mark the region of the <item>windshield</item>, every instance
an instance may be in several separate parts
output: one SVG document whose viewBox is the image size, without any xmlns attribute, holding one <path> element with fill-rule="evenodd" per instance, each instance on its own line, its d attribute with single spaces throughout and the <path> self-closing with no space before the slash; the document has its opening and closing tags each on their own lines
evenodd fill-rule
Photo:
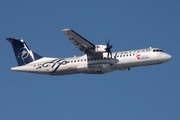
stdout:
<svg viewBox="0 0 180 120">
<path fill-rule="evenodd" d="M 153 52 L 163 52 L 163 50 L 159 49 L 154 49 Z"/>
</svg>

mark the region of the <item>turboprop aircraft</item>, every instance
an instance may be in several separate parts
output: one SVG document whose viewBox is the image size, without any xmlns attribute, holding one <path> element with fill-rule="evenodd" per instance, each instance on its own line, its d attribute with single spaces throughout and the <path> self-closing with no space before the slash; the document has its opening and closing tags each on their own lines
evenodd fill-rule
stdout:
<svg viewBox="0 0 180 120">
<path fill-rule="evenodd" d="M 57 58 L 43 57 L 39 55 L 30 49 L 29 49 L 24 40 L 20 39 L 8 38 L 6 38 L 12 45 L 15 55 L 17 62 L 19 66 L 10 68 L 13 71 L 26 72 L 33 73 L 51 75 L 65 75 L 81 73 L 92 74 L 102 74 L 110 72 L 117 70 L 130 70 L 130 68 L 135 67 L 153 65 L 163 63 L 169 61 L 172 57 L 171 55 L 166 53 L 162 50 L 158 48 L 149 48 L 134 50 L 123 51 L 117 52 L 111 52 L 111 48 L 113 47 L 108 40 L 107 42 L 106 40 L 106 45 L 95 45 L 90 42 L 71 29 L 63 29 L 62 31 L 77 48 L 81 51 L 85 53 L 85 55 L 77 57 L 61 58 Z"/>
</svg>

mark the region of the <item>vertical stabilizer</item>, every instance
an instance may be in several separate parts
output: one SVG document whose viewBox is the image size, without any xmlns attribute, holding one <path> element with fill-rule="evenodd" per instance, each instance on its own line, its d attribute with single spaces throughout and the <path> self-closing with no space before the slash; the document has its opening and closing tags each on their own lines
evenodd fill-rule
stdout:
<svg viewBox="0 0 180 120">
<path fill-rule="evenodd" d="M 42 58 L 42 57 L 31 50 L 30 50 L 26 44 L 22 39 L 6 38 L 6 40 L 8 40 L 12 45 L 16 59 L 17 59 L 17 62 L 19 66 L 28 64 L 29 63 L 39 59 Z"/>
</svg>

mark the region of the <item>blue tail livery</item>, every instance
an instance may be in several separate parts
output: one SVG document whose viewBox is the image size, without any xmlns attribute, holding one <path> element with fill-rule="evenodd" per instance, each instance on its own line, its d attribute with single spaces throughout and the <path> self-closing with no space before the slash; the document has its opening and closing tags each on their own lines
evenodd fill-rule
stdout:
<svg viewBox="0 0 180 120">
<path fill-rule="evenodd" d="M 19 66 L 25 65 L 29 63 L 39 59 L 42 58 L 42 57 L 31 50 L 30 50 L 24 41 L 20 39 L 8 38 L 5 39 L 8 40 L 12 45 L 16 59 L 17 59 L 17 62 Z"/>
</svg>

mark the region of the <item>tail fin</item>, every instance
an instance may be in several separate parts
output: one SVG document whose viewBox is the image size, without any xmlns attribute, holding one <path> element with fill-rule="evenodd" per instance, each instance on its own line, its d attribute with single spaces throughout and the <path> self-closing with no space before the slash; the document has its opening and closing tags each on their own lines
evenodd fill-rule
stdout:
<svg viewBox="0 0 180 120">
<path fill-rule="evenodd" d="M 16 59 L 17 59 L 17 62 L 19 66 L 24 65 L 39 59 L 42 58 L 42 57 L 31 50 L 30 50 L 26 44 L 22 39 L 6 38 L 6 40 L 8 40 L 12 45 Z"/>
</svg>

